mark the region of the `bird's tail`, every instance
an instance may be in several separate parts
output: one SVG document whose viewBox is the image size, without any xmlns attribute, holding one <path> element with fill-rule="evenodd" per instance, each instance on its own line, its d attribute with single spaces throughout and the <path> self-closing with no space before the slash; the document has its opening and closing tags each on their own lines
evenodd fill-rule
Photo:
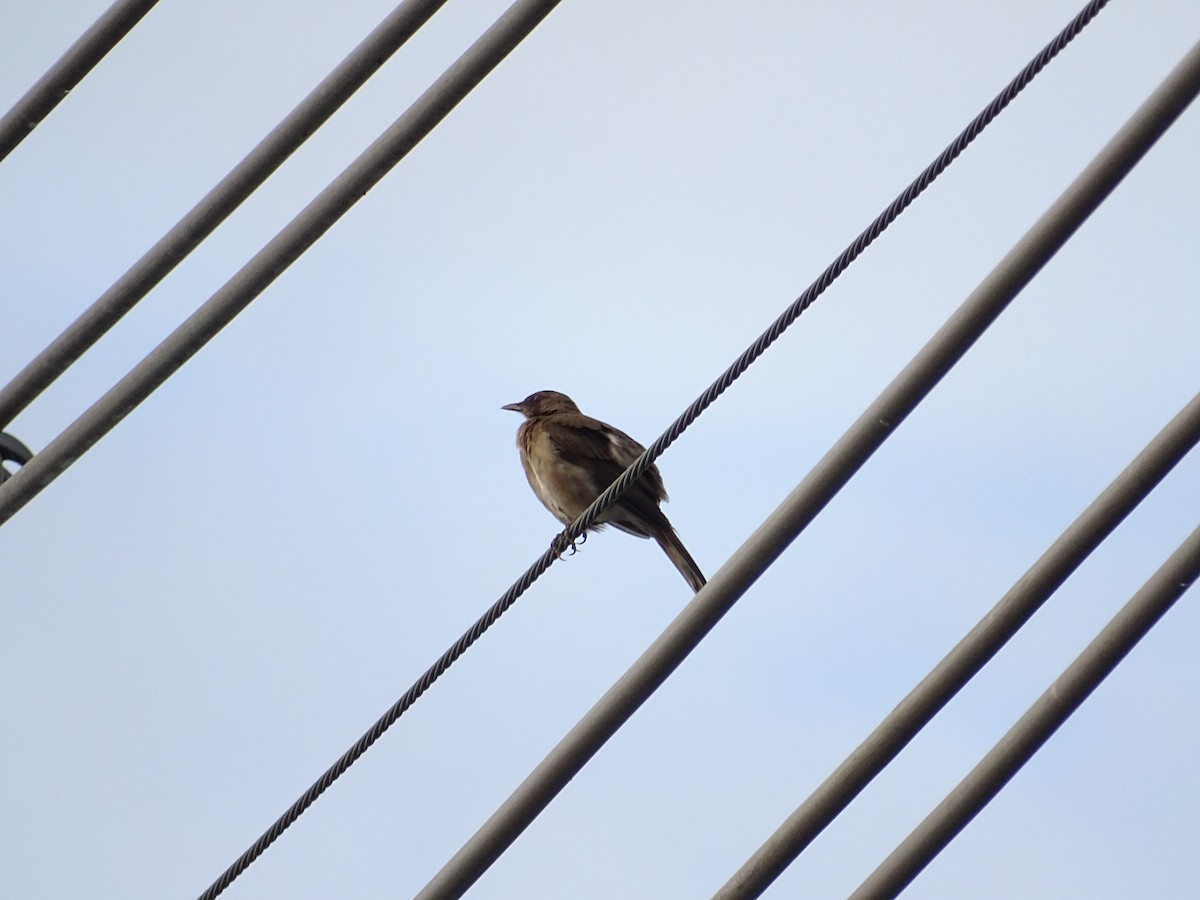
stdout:
<svg viewBox="0 0 1200 900">
<path fill-rule="evenodd" d="M 657 542 L 694 591 L 699 591 L 707 581 L 698 566 L 674 531 L 669 528 L 653 536 Z"/>
</svg>

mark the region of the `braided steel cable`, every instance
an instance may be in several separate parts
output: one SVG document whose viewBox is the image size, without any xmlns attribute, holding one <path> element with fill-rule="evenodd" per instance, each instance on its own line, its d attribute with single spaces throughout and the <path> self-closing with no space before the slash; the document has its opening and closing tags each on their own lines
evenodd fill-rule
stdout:
<svg viewBox="0 0 1200 900">
<path fill-rule="evenodd" d="M 18 101 L 0 120 L 0 160 L 4 159 L 38 126 L 69 93 L 156 4 L 158 0 L 116 0 Z"/>
<path fill-rule="evenodd" d="M 119 321 L 251 195 L 368 80 L 393 55 L 436 13 L 447 0 L 404 0 L 365 39 L 165 235 L 0 390 L 0 428 L 9 423 Z"/>
<path fill-rule="evenodd" d="M 516 600 L 549 566 L 557 554 L 548 550 L 510 591 L 511 597 L 507 595 L 494 605 L 405 692 L 382 717 L 315 782 L 200 896 L 198 900 L 214 900 L 289 827 L 355 762 L 395 723 L 398 719 Z M 521 590 L 513 591 L 519 585 Z"/>
<path fill-rule="evenodd" d="M 718 396 L 722 394 L 849 266 L 966 148 L 1011 102 L 1033 79 L 1107 4 L 1109 0 L 1092 0 L 1004 89 L 951 143 L 846 249 L 699 398 L 694 401 L 672 424 L 558 539 L 566 544 L 578 537 L 633 484 Z"/>
<path fill-rule="evenodd" d="M 213 900 L 381 736 L 470 646 L 476 642 L 557 559 L 561 551 L 581 535 L 728 386 L 741 375 L 782 333 L 966 147 L 1109 1 L 1094 0 L 1044 49 L 1017 76 L 918 177 L 769 328 L 659 439 L 570 526 L 556 537 L 551 547 L 419 678 L 391 708 L 304 793 L 199 899 Z"/>
<path fill-rule="evenodd" d="M 1195 46 L 926 344 L 782 502 L 750 536 L 644 652 L 574 726 L 420 892 L 416 900 L 445 900 L 461 896 L 471 887 L 698 646 L 723 617 L 851 479 L 960 360 L 1021 291 L 1084 224 L 1200 93 L 1200 46 Z"/>
</svg>

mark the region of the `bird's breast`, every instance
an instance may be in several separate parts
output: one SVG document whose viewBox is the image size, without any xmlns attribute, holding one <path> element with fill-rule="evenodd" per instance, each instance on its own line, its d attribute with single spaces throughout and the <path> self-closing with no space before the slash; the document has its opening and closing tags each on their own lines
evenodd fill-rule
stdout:
<svg viewBox="0 0 1200 900">
<path fill-rule="evenodd" d="M 527 429 L 519 441 L 526 475 L 532 489 L 544 506 L 564 524 L 571 524 L 581 515 L 607 485 L 596 485 L 593 472 L 562 457 L 548 435 L 540 428 Z"/>
</svg>

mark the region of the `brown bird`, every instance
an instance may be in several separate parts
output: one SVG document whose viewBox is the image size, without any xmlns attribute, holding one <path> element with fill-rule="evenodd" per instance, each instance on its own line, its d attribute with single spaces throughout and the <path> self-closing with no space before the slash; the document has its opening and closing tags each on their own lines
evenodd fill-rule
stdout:
<svg viewBox="0 0 1200 900">
<path fill-rule="evenodd" d="M 536 496 L 558 520 L 568 526 L 641 455 L 645 448 L 620 430 L 581 413 L 575 403 L 566 395 L 552 391 L 540 391 L 519 402 L 501 407 L 526 416 L 517 433 L 517 444 L 525 474 Z M 695 592 L 705 584 L 705 578 L 658 505 L 668 499 L 658 467 L 652 465 L 590 528 L 597 531 L 607 524 L 641 538 L 654 538 Z"/>
</svg>

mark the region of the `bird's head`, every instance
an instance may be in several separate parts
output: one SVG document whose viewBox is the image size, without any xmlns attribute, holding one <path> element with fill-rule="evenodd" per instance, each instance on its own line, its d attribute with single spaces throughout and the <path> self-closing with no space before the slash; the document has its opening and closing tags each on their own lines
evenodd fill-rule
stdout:
<svg viewBox="0 0 1200 900">
<path fill-rule="evenodd" d="M 539 391 L 529 396 L 520 402 L 503 405 L 502 409 L 519 412 L 527 418 L 531 418 L 566 412 L 579 413 L 578 407 L 567 395 L 553 391 Z"/>
</svg>

